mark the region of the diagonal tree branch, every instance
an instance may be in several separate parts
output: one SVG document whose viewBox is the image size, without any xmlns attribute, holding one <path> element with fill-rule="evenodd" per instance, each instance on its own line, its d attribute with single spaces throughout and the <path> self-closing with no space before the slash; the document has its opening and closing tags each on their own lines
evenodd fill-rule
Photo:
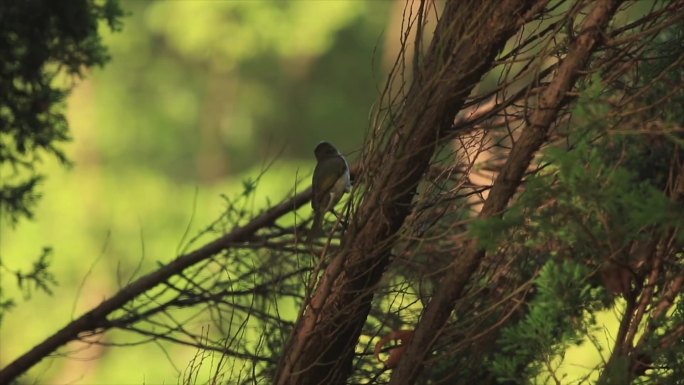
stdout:
<svg viewBox="0 0 684 385">
<path fill-rule="evenodd" d="M 591 54 L 598 46 L 605 28 L 616 10 L 619 2 L 614 0 L 597 1 L 584 21 L 582 30 L 573 43 L 570 50 L 560 65 L 553 80 L 540 94 L 538 105 L 529 118 L 529 123 L 512 149 L 504 166 L 497 178 L 478 217 L 485 218 L 500 216 L 517 189 L 536 152 L 546 140 L 549 128 L 555 119 L 559 110 L 566 103 L 566 95 L 572 88 Z M 412 384 L 420 372 L 424 360 L 449 317 L 456 301 L 459 297 L 484 256 L 485 252 L 478 244 L 477 240 L 473 239 L 468 243 L 462 256 L 455 262 L 426 309 L 416 329 L 414 337 L 398 366 L 393 372 L 390 385 L 405 385 Z"/>
<path fill-rule="evenodd" d="M 284 215 L 295 210 L 310 200 L 311 191 L 308 189 L 292 197 L 269 209 L 246 224 L 190 253 L 180 256 L 168 264 L 151 273 L 139 278 L 122 289 L 112 297 L 106 300 L 96 307 L 69 323 L 57 332 L 0 370 L 0 384 L 7 384 L 26 371 L 60 347 L 71 341 L 76 340 L 81 334 L 101 332 L 112 326 L 106 319 L 111 313 L 122 308 L 125 304 L 184 270 L 228 248 L 237 243 L 243 243 L 250 240 L 258 230 L 269 226 Z"/>
<path fill-rule="evenodd" d="M 529 17 L 543 9 L 545 2 L 527 1 L 454 1 L 446 3 L 430 46 L 424 57 L 414 60 L 413 81 L 397 116 L 389 116 L 393 119 L 390 129 L 379 126 L 365 149 L 361 174 L 366 191 L 343 240 L 343 248 L 326 270 L 283 353 L 274 384 L 343 384 L 351 372 L 354 350 L 371 305 L 373 290 L 390 261 L 391 249 L 408 214 L 418 185 L 427 169 L 443 131 L 448 130 L 467 96 L 503 48 L 506 42 Z"/>
</svg>

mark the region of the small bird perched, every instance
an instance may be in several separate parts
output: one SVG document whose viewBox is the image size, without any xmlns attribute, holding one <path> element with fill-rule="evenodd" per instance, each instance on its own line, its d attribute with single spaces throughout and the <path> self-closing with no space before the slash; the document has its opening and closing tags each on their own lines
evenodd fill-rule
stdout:
<svg viewBox="0 0 684 385">
<path fill-rule="evenodd" d="M 314 213 L 314 218 L 309 237 L 315 237 L 320 233 L 324 216 L 326 212 L 331 211 L 345 193 L 350 191 L 351 187 L 349 166 L 346 160 L 333 145 L 324 141 L 318 144 L 314 151 L 317 161 L 312 180 L 312 198 L 311 202 Z"/>
</svg>

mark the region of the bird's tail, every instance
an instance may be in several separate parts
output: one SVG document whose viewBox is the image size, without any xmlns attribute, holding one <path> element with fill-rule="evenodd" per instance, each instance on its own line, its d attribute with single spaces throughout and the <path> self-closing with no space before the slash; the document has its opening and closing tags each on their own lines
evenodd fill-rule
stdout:
<svg viewBox="0 0 684 385">
<path fill-rule="evenodd" d="M 309 232 L 308 236 L 311 241 L 314 238 L 319 237 L 322 233 L 322 226 L 323 216 L 324 212 L 317 210 L 314 214 L 313 223 Z"/>
</svg>

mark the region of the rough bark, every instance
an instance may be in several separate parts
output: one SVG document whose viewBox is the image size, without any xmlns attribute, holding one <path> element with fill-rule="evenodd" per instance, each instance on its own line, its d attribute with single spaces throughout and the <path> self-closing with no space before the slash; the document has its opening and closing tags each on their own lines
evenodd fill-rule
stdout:
<svg viewBox="0 0 684 385">
<path fill-rule="evenodd" d="M 390 252 L 397 234 L 409 212 L 419 182 L 426 171 L 440 137 L 453 123 L 456 114 L 473 87 L 488 70 L 493 60 L 522 23 L 526 15 L 539 2 L 511 0 L 503 1 L 478 1 L 448 1 L 436 27 L 435 34 L 425 56 L 414 61 L 413 79 L 400 114 L 396 117 L 389 140 L 370 145 L 371 154 L 363 165 L 364 185 L 367 191 L 355 214 L 343 240 L 344 245 L 324 273 L 311 299 L 299 320 L 284 351 L 274 384 L 343 384 L 351 372 L 354 350 L 371 305 L 374 288 L 390 260 Z"/>
<path fill-rule="evenodd" d="M 580 34 L 576 38 L 550 84 L 541 93 L 537 107 L 529 117 L 529 123 L 512 149 L 505 164 L 497 178 L 480 213 L 480 218 L 499 216 L 515 193 L 536 152 L 546 140 L 549 128 L 554 121 L 558 112 L 565 102 L 567 93 L 571 90 L 591 54 L 598 46 L 605 28 L 613 15 L 619 2 L 614 0 L 602 0 L 596 2 L 593 8 L 584 21 Z M 392 373 L 390 385 L 406 385 L 414 383 L 431 348 L 448 319 L 456 302 L 485 254 L 475 239 L 468 242 L 463 254 L 458 259 L 440 285 L 441 289 L 437 292 L 428 305 L 415 331 L 415 335 L 399 365 Z"/>
</svg>

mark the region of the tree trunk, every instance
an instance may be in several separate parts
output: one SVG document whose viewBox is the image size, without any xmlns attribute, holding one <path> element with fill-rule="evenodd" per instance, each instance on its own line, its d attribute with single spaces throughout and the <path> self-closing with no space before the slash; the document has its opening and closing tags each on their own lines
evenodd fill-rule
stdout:
<svg viewBox="0 0 684 385">
<path fill-rule="evenodd" d="M 390 260 L 390 252 L 397 233 L 411 209 L 411 203 L 418 184 L 427 169 L 440 137 L 453 124 L 455 116 L 474 86 L 487 71 L 508 40 L 526 20 L 527 14 L 539 2 L 531 0 L 483 1 L 447 1 L 427 53 L 413 60 L 413 80 L 398 116 L 391 116 L 393 123 L 386 140 L 375 138 L 367 145 L 362 167 L 362 185 L 366 191 L 345 235 L 342 247 L 326 270 L 296 326 L 283 354 L 274 384 L 344 384 L 351 372 L 354 349 L 369 311 L 375 287 Z M 417 45 L 422 37 L 418 32 Z M 376 127 L 377 134 L 383 127 Z M 414 51 L 419 56 L 420 48 Z"/>
<path fill-rule="evenodd" d="M 591 12 L 584 21 L 582 30 L 573 43 L 567 55 L 563 60 L 553 80 L 541 93 L 538 107 L 529 115 L 528 125 L 514 145 L 503 168 L 498 176 L 480 213 L 479 218 L 500 216 L 517 189 L 536 152 L 546 140 L 549 127 L 554 121 L 560 108 L 567 100 L 566 96 L 575 83 L 580 70 L 584 69 L 587 60 L 598 45 L 604 30 L 616 9 L 619 1 L 611 0 L 597 1 Z M 424 360 L 448 319 L 457 300 L 486 252 L 478 246 L 477 239 L 469 241 L 464 251 L 442 282 L 439 290 L 428 305 L 416 329 L 415 334 L 398 367 L 393 371 L 390 385 L 407 385 L 413 383 L 420 372 Z"/>
</svg>

